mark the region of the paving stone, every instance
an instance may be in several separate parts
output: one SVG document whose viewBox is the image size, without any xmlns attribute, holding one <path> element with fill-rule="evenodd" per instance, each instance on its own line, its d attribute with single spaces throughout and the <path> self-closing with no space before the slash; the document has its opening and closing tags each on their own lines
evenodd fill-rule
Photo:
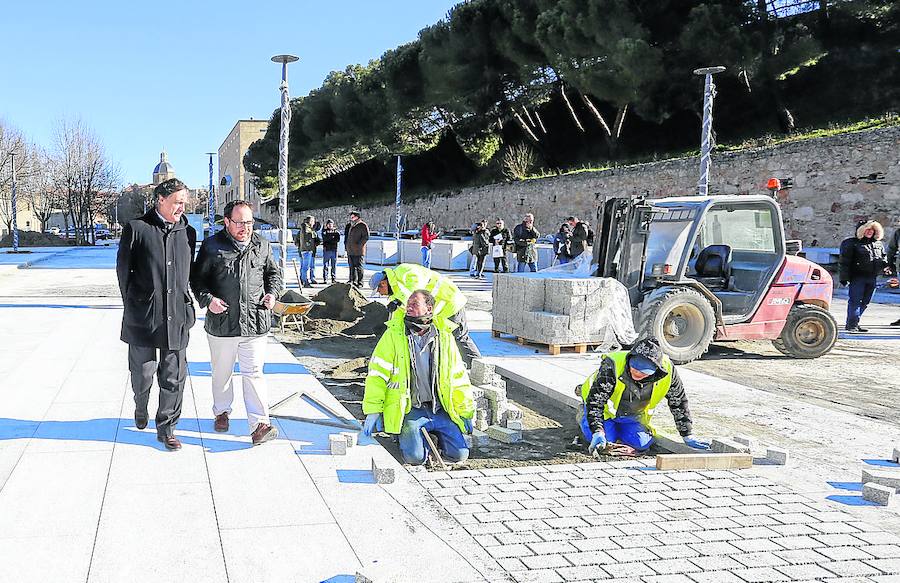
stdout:
<svg viewBox="0 0 900 583">
<path fill-rule="evenodd" d="M 543 508 L 552 508 L 561 506 L 560 501 L 549 499 L 541 499 L 537 500 L 531 499 L 526 500 L 521 500 L 520 502 L 524 508 L 530 509 Z M 495 494 L 496 498 L 499 495 Z M 567 498 L 562 500 L 568 500 Z"/>
<path fill-rule="evenodd" d="M 846 534 L 819 534 L 812 537 L 829 547 L 846 546 L 856 546 L 861 544 L 861 540 L 852 535 Z"/>
<path fill-rule="evenodd" d="M 659 575 L 642 577 L 642 580 L 646 583 L 693 583 L 691 579 L 687 576 L 682 574 L 667 574 L 665 575 Z"/>
<path fill-rule="evenodd" d="M 623 548 L 648 547 L 658 546 L 662 543 L 654 537 L 646 535 L 639 535 L 635 536 L 618 536 L 610 537 L 613 542 Z"/>
<path fill-rule="evenodd" d="M 825 544 L 808 536 L 792 536 L 790 537 L 781 537 L 771 540 L 780 546 L 786 549 L 818 548 L 825 546 Z"/>
<path fill-rule="evenodd" d="M 595 565 L 589 566 L 578 566 L 558 568 L 557 572 L 562 576 L 565 581 L 589 581 L 608 578 L 607 574 L 602 568 Z"/>
<path fill-rule="evenodd" d="M 500 558 L 523 557 L 532 555 L 532 553 L 528 547 L 523 544 L 513 544 L 509 545 L 504 545 L 496 547 L 491 547 L 486 549 L 488 553 L 495 558 L 500 559 Z"/>
<path fill-rule="evenodd" d="M 873 558 L 871 555 L 856 547 L 847 546 L 831 548 L 827 546 L 816 550 L 820 553 L 832 560 L 836 561 L 849 560 L 865 560 Z"/>
<path fill-rule="evenodd" d="M 502 559 L 498 559 L 497 562 L 503 569 L 509 572 L 520 571 L 524 571 L 528 568 L 522 563 L 520 559 L 516 558 L 504 558 Z"/>
<path fill-rule="evenodd" d="M 728 530 L 703 530 L 692 533 L 702 540 L 707 542 L 722 541 L 727 541 L 742 540 L 740 536 Z"/>
<path fill-rule="evenodd" d="M 736 575 L 749 583 L 763 583 L 790 580 L 790 576 L 781 573 L 770 567 L 759 567 L 761 568 L 738 569 L 732 572 Z"/>
<path fill-rule="evenodd" d="M 799 536 L 816 534 L 819 532 L 808 525 L 796 524 L 786 525 L 778 524 L 768 527 L 773 531 L 782 536 Z"/>
<path fill-rule="evenodd" d="M 545 542 L 564 541 L 569 541 L 583 538 L 582 535 L 575 528 L 560 528 L 556 529 L 552 529 L 536 531 L 536 532 Z"/>
<path fill-rule="evenodd" d="M 477 523 L 473 524 L 464 524 L 463 526 L 466 531 L 473 535 L 490 534 L 494 534 L 508 532 L 507 527 L 502 523 Z"/>
<path fill-rule="evenodd" d="M 606 552 L 619 563 L 639 562 L 644 564 L 657 559 L 657 557 L 650 549 L 638 547 L 637 548 L 619 549 L 608 549 Z"/>
<path fill-rule="evenodd" d="M 886 506 L 890 505 L 897 491 L 893 488 L 876 483 L 871 482 L 863 484 L 862 493 L 863 500 L 864 499 L 879 505 Z"/>
<path fill-rule="evenodd" d="M 865 484 L 870 482 L 874 482 L 881 485 L 895 489 L 900 489 L 900 471 L 896 470 L 880 470 L 865 468 L 862 471 L 862 483 Z"/>
<path fill-rule="evenodd" d="M 510 511 L 514 511 L 523 509 L 519 503 L 515 501 L 497 501 L 499 502 L 484 503 L 483 506 L 486 512 Z"/>
<path fill-rule="evenodd" d="M 775 551 L 775 554 L 789 564 L 794 565 L 813 563 L 819 563 L 826 562 L 829 560 L 813 549 L 795 549 L 797 550 L 783 551 Z"/>
<path fill-rule="evenodd" d="M 890 544 L 896 544 L 900 545 L 900 536 L 892 533 L 881 531 L 876 531 L 874 532 L 863 532 L 855 534 L 856 538 L 863 540 L 867 543 L 875 545 Z"/>
<path fill-rule="evenodd" d="M 837 575 L 844 577 L 862 577 L 870 575 L 878 575 L 882 572 L 870 565 L 861 561 L 841 561 L 839 562 L 826 562 L 818 563 L 821 567 Z"/>
<path fill-rule="evenodd" d="M 586 565 L 601 565 L 616 562 L 609 554 L 601 550 L 592 550 L 588 551 L 581 551 L 574 553 L 565 554 L 566 559 L 573 564 L 577 566 Z"/>
<path fill-rule="evenodd" d="M 533 553 L 538 555 L 551 554 L 559 554 L 575 552 L 577 549 L 569 543 L 562 541 L 558 541 L 554 542 L 544 542 L 528 543 L 527 545 Z"/>
<path fill-rule="evenodd" d="M 517 583 L 562 583 L 564 580 L 554 569 L 540 569 L 513 573 L 513 577 Z"/>
<path fill-rule="evenodd" d="M 727 571 L 706 571 L 699 573 L 691 573 L 689 577 L 697 583 L 745 583 L 744 581 L 735 575 Z"/>
<path fill-rule="evenodd" d="M 518 519 L 525 520 L 551 518 L 555 518 L 557 515 L 550 509 L 523 509 L 521 510 L 515 510 L 514 513 Z"/>
<path fill-rule="evenodd" d="M 522 543 L 541 542 L 542 539 L 535 532 L 504 532 L 493 535 L 497 541 L 505 545 L 509 545 Z"/>
<path fill-rule="evenodd" d="M 894 463 L 900 463 L 900 444 L 898 444 L 893 447 L 892 454 L 891 458 Z"/>
<path fill-rule="evenodd" d="M 510 532 L 527 532 L 549 528 L 542 520 L 513 520 L 503 523 Z"/>
<path fill-rule="evenodd" d="M 849 524 L 842 522 L 824 522 L 810 525 L 816 530 L 823 534 L 858 534 L 860 531 L 855 527 Z"/>
<path fill-rule="evenodd" d="M 858 548 L 876 558 L 900 558 L 900 546 L 896 545 L 867 545 Z"/>
<path fill-rule="evenodd" d="M 697 565 L 684 558 L 671 559 L 652 561 L 648 561 L 646 564 L 657 573 L 662 575 L 675 574 L 679 574 L 697 572 L 701 570 Z"/>
<path fill-rule="evenodd" d="M 628 578 L 650 576 L 656 575 L 653 571 L 643 563 L 635 562 L 629 563 L 616 563 L 603 566 L 604 570 L 612 577 Z"/>
<path fill-rule="evenodd" d="M 865 561 L 870 565 L 878 569 L 885 574 L 900 574 L 900 558 L 893 558 L 889 559 L 877 559 Z"/>
<path fill-rule="evenodd" d="M 583 539 L 571 541 L 571 544 L 576 547 L 580 551 L 590 551 L 609 550 L 619 548 L 607 537 L 587 537 Z M 583 529 L 578 530 L 583 531 Z"/>
<path fill-rule="evenodd" d="M 808 579 L 819 579 L 833 576 L 830 572 L 815 564 L 805 564 L 801 565 L 790 565 L 777 567 L 776 570 L 786 575 L 791 579 L 797 580 Z"/>
<path fill-rule="evenodd" d="M 566 507 L 553 508 L 553 512 L 558 517 L 562 518 L 567 517 L 573 517 L 590 516 L 594 514 L 594 511 L 587 506 L 566 506 Z"/>
<path fill-rule="evenodd" d="M 765 459 L 768 462 L 775 465 L 786 465 L 789 459 L 789 454 L 788 450 L 774 447 L 770 447 L 766 449 Z"/>
<path fill-rule="evenodd" d="M 553 528 L 570 528 L 583 527 L 588 525 L 582 518 L 576 517 L 566 517 L 564 518 L 557 518 L 547 519 L 544 521 L 549 526 Z"/>
<path fill-rule="evenodd" d="M 756 553 L 739 554 L 732 557 L 736 560 L 736 561 L 747 567 L 770 567 L 774 566 L 785 565 L 787 562 L 770 552 L 758 552 Z"/>
<path fill-rule="evenodd" d="M 528 507 L 524 504 L 532 501 L 527 491 L 503 491 L 499 492 L 493 493 L 490 495 L 499 502 L 504 502 L 515 501 L 519 502 L 522 507 Z"/>
<path fill-rule="evenodd" d="M 685 544 L 669 544 L 667 539 L 667 544 L 663 546 L 653 548 L 653 552 L 661 559 L 684 559 L 699 556 L 699 553 Z"/>
<path fill-rule="evenodd" d="M 714 438 L 711 443 L 709 452 L 714 453 L 750 453 L 750 446 L 725 438 Z"/>
<path fill-rule="evenodd" d="M 693 563 L 702 569 L 704 572 L 708 571 L 723 570 L 730 570 L 742 568 L 743 566 L 732 558 L 725 556 L 703 556 L 701 557 L 695 557 L 688 559 Z"/>
<path fill-rule="evenodd" d="M 702 555 L 735 555 L 740 553 L 739 549 L 727 542 L 710 542 L 706 543 L 697 543 L 689 545 Z"/>
<path fill-rule="evenodd" d="M 571 566 L 567 559 L 563 556 L 550 554 L 551 555 L 542 555 L 522 557 L 522 562 L 530 569 L 553 569 L 561 567 Z"/>
<path fill-rule="evenodd" d="M 747 539 L 731 541 L 731 544 L 747 553 L 768 552 L 780 551 L 782 548 L 770 540 L 761 538 L 759 539 Z"/>
</svg>

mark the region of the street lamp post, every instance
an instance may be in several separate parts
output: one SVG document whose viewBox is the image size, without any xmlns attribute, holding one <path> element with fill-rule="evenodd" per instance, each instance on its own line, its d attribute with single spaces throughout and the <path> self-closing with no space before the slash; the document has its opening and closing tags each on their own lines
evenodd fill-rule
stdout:
<svg viewBox="0 0 900 583">
<path fill-rule="evenodd" d="M 699 196 L 707 196 L 709 192 L 709 177 L 711 161 L 712 133 L 712 111 L 715 94 L 715 86 L 712 76 L 725 70 L 724 66 L 713 66 L 715 67 L 700 68 L 693 71 L 694 75 L 701 75 L 705 77 L 703 108 L 703 116 L 701 136 L 701 156 L 700 177 L 697 192 Z"/>
<path fill-rule="evenodd" d="M 272 56 L 271 61 L 282 64 L 282 78 L 280 86 L 281 98 L 281 122 L 279 146 L 279 163 L 278 167 L 279 187 L 279 204 L 281 224 L 281 234 L 280 238 L 281 248 L 281 261 L 282 275 L 286 274 L 288 241 L 288 230 L 287 220 L 288 158 L 289 128 L 291 116 L 288 87 L 288 79 L 287 74 L 288 64 L 299 60 L 299 57 L 287 54 Z"/>
<path fill-rule="evenodd" d="M 19 249 L 19 242 L 17 226 L 17 211 L 16 188 L 16 178 L 15 153 L 11 151 L 11 173 L 12 177 L 11 188 L 11 231 L 13 250 L 14 253 L 18 253 Z"/>
<path fill-rule="evenodd" d="M 209 156 L 209 185 L 207 211 L 208 216 L 209 232 L 210 236 L 214 233 L 215 212 L 216 207 L 215 200 L 215 196 L 213 174 L 213 160 L 214 152 L 205 153 Z"/>
</svg>

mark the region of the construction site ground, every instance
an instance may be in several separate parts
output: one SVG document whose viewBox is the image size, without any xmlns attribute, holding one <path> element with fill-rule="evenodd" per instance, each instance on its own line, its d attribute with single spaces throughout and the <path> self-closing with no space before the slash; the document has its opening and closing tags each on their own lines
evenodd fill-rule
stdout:
<svg viewBox="0 0 900 583">
<path fill-rule="evenodd" d="M 866 365 L 844 359 L 827 369 L 818 361 L 786 362 L 784 375 L 760 376 L 768 361 L 734 356 L 698 361 L 723 367 L 715 373 L 682 366 L 698 435 L 748 434 L 761 445 L 780 446 L 791 452 L 787 466 L 755 465 L 749 470 L 655 471 L 652 459 L 568 463 L 551 448 L 507 467 L 468 467 L 445 472 L 402 467 L 377 443 L 363 439 L 343 456 L 328 451 L 329 435 L 341 430 L 276 418 L 282 434 L 273 444 L 250 448 L 243 406 L 237 398 L 231 432 L 213 433 L 208 354 L 201 319 L 192 331 L 184 414 L 177 430 L 185 445 L 180 453 L 165 452 L 151 431 L 134 429 L 124 346 L 117 338 L 122 309 L 112 266 L 116 249 L 50 252 L 32 269 L 16 270 L 16 257 L 0 261 L 0 535 L 0 581 L 316 581 L 579 582 L 616 580 L 646 583 L 683 583 L 799 581 L 895 583 L 900 575 L 900 516 L 895 508 L 876 507 L 859 495 L 861 469 L 885 467 L 898 433 L 896 418 L 874 419 L 865 412 L 878 402 L 890 407 L 898 371 L 897 334 L 883 327 L 838 345 L 864 348 L 887 362 L 886 376 L 873 388 L 857 382 Z M 541 350 L 490 337 L 490 285 L 454 275 L 471 299 L 469 317 L 475 339 L 491 363 L 522 381 L 510 393 L 531 410 L 564 425 L 572 413 L 573 385 L 596 365 L 598 354 L 549 356 Z M 273 340 L 266 368 L 272 402 L 300 388 L 340 409 L 331 392 L 353 407 L 352 393 L 342 397 L 336 384 L 360 378 L 359 350 L 367 355 L 375 338 L 346 338 L 332 333 L 347 322 L 331 327 L 332 338 L 297 342 L 300 362 Z M 816 379 L 802 384 L 808 395 L 789 394 L 771 380 L 804 373 Z M 875 305 L 863 325 L 895 320 L 898 306 Z M 368 464 L 397 470 L 394 484 L 375 484 Z M 324 414 L 310 403 L 292 402 L 284 413 L 310 417 Z M 570 429 L 536 429 L 534 435 L 560 434 L 560 445 L 571 437 Z M 661 432 L 672 434 L 671 416 L 661 411 L 657 418 Z M 840 397 L 842 386 L 859 396 Z"/>
</svg>

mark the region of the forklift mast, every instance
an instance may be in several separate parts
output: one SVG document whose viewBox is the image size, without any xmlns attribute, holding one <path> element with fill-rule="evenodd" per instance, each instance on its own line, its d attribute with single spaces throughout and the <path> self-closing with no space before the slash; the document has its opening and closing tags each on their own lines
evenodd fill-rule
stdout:
<svg viewBox="0 0 900 583">
<path fill-rule="evenodd" d="M 646 258 L 646 249 L 652 210 L 644 195 L 634 196 L 612 196 L 604 197 L 598 209 L 598 237 L 594 245 L 594 261 L 597 266 L 595 276 L 615 278 L 627 287 L 632 307 L 638 305 L 642 298 L 643 277 Z"/>
</svg>

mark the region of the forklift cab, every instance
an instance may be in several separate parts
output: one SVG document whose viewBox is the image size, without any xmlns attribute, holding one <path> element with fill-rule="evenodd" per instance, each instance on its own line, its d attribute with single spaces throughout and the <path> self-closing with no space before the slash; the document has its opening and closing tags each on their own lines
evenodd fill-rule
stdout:
<svg viewBox="0 0 900 583">
<path fill-rule="evenodd" d="M 609 198 L 600 209 L 601 241 L 595 248 L 599 276 L 618 278 L 628 289 L 633 307 L 655 289 L 686 282 L 697 282 L 719 299 L 723 324 L 740 323 L 751 318 L 784 260 L 785 247 L 780 208 L 770 196 L 742 196 L 679 197 L 649 201 L 642 198 Z"/>
<path fill-rule="evenodd" d="M 683 198 L 654 202 L 650 228 L 647 239 L 647 258 L 643 273 L 645 287 L 655 287 L 674 278 L 696 280 L 712 292 L 721 301 L 723 322 L 727 325 L 748 320 L 769 288 L 785 257 L 784 237 L 779 206 L 772 198 L 761 196 L 713 196 L 699 199 Z"/>
</svg>

